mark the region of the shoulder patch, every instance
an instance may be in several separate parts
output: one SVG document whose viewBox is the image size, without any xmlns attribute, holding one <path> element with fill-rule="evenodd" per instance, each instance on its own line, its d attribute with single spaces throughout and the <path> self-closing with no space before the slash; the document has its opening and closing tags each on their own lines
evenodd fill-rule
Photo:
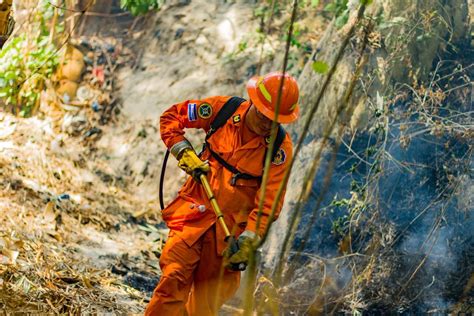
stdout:
<svg viewBox="0 0 474 316">
<path fill-rule="evenodd" d="M 187 115 L 188 113 L 188 120 L 191 121 L 196 121 L 197 119 L 197 110 L 196 112 L 197 107 L 196 103 L 189 103 L 188 106 Z"/>
<path fill-rule="evenodd" d="M 241 121 L 241 117 L 239 113 L 238 115 L 233 116 L 233 122 L 235 123 L 239 123 Z"/>
<path fill-rule="evenodd" d="M 286 159 L 286 153 L 281 147 L 276 154 L 272 162 L 272 163 L 276 165 L 280 165 L 284 163 Z"/>
<path fill-rule="evenodd" d="M 212 108 L 210 104 L 208 103 L 204 103 L 199 106 L 198 113 L 199 117 L 200 117 L 203 119 L 207 119 L 211 117 L 212 115 Z"/>
</svg>

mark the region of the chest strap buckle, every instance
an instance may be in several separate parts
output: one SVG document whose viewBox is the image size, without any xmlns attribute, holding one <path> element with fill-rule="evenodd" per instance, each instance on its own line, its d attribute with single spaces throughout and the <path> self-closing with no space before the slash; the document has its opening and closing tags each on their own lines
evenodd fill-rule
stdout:
<svg viewBox="0 0 474 316">
<path fill-rule="evenodd" d="M 242 175 L 241 173 L 234 173 L 232 177 L 230 182 L 231 186 L 235 186 L 237 181 Z"/>
</svg>

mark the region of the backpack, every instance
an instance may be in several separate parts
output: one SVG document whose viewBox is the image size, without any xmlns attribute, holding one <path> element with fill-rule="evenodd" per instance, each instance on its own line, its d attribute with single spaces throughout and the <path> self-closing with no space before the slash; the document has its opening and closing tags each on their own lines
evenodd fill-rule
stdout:
<svg viewBox="0 0 474 316">
<path fill-rule="evenodd" d="M 203 153 L 206 148 L 210 151 L 211 155 L 223 166 L 233 174 L 231 182 L 231 185 L 235 186 L 237 179 L 254 179 L 261 180 L 262 176 L 253 176 L 249 174 L 241 172 L 233 166 L 228 163 L 211 149 L 208 139 L 221 127 L 225 124 L 230 117 L 234 114 L 237 109 L 245 100 L 245 99 L 238 97 L 231 97 L 223 106 L 211 123 L 210 128 L 206 135 L 205 142 L 201 154 Z M 272 152 L 271 161 L 273 161 L 286 135 L 284 128 L 278 123 L 278 130 Z M 266 152 L 264 158 L 266 157 Z"/>
</svg>

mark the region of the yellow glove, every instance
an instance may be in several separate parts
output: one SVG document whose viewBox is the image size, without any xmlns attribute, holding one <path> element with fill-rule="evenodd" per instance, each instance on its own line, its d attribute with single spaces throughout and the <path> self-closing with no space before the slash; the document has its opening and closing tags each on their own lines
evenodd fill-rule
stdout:
<svg viewBox="0 0 474 316">
<path fill-rule="evenodd" d="M 180 153 L 180 157 L 178 159 L 178 166 L 187 173 L 191 175 L 196 171 L 199 170 L 203 172 L 207 172 L 211 169 L 210 168 L 207 162 L 201 160 L 197 155 L 194 150 L 190 148 L 186 148 Z"/>
<path fill-rule="evenodd" d="M 233 271 L 243 271 L 246 269 L 250 256 L 253 255 L 255 250 L 254 245 L 254 239 L 257 238 L 254 232 L 246 231 L 241 234 L 237 240 L 232 242 L 232 240 L 225 252 L 224 256 L 226 257 L 225 262 L 225 267 Z"/>
</svg>

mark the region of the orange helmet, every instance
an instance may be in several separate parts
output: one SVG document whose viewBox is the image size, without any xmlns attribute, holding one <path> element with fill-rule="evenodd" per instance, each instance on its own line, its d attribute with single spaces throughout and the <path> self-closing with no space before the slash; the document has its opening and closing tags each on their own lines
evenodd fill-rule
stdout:
<svg viewBox="0 0 474 316">
<path fill-rule="evenodd" d="M 247 84 L 247 91 L 252 102 L 261 113 L 271 120 L 274 120 L 280 85 L 283 76 L 281 72 L 273 72 L 262 76 L 255 76 L 250 79 Z M 288 74 L 285 74 L 282 90 L 280 106 L 277 121 L 280 123 L 291 123 L 297 119 L 299 112 L 298 97 L 299 99 L 299 89 L 296 80 Z"/>
</svg>

